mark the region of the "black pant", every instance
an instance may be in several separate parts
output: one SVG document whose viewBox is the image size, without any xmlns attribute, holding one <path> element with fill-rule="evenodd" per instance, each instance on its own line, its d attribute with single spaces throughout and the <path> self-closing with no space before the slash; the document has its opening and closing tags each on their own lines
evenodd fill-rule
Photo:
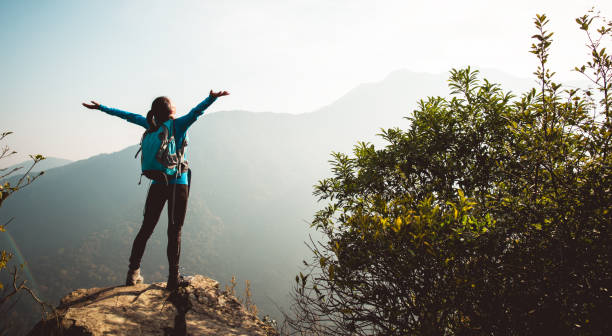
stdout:
<svg viewBox="0 0 612 336">
<path fill-rule="evenodd" d="M 133 243 L 129 264 L 130 269 L 135 269 L 140 267 L 140 263 L 144 252 L 147 241 L 151 235 L 159 219 L 162 209 L 168 199 L 168 228 L 167 233 L 168 237 L 167 254 L 170 275 L 178 272 L 180 253 L 181 230 L 185 218 L 189 189 L 189 185 L 177 185 L 151 184 L 146 200 L 143 223 Z"/>
</svg>

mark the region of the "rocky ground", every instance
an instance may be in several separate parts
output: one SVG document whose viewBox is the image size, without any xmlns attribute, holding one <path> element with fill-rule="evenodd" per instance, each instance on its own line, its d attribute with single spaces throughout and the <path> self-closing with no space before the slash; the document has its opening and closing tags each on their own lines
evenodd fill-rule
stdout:
<svg viewBox="0 0 612 336">
<path fill-rule="evenodd" d="M 81 289 L 74 291 L 62 299 L 60 305 L 57 309 L 58 317 L 39 322 L 28 335 L 243 335 L 277 335 L 276 331 L 249 312 L 244 307 L 236 298 L 220 290 L 218 282 L 200 275 L 190 277 L 189 285 L 171 293 L 165 290 L 165 283 L 143 284 L 132 286 L 121 286 L 102 288 Z"/>
</svg>

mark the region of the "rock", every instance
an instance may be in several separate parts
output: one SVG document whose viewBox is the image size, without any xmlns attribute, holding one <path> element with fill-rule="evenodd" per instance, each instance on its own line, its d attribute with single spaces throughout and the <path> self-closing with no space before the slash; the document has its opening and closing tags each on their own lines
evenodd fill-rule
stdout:
<svg viewBox="0 0 612 336">
<path fill-rule="evenodd" d="M 277 335 L 275 330 L 261 321 L 254 315 L 246 310 L 239 300 L 225 292 L 220 291 L 218 281 L 199 275 L 189 278 L 189 284 L 172 293 L 165 290 L 166 283 L 142 284 L 131 286 L 121 286 L 102 288 L 81 289 L 74 291 L 62 299 L 58 308 L 58 317 L 41 321 L 27 334 L 33 336 L 44 335 L 201 335 Z"/>
</svg>

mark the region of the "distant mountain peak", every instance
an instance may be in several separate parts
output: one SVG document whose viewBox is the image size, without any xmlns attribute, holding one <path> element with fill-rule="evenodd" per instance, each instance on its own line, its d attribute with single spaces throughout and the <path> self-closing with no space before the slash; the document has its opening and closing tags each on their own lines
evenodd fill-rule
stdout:
<svg viewBox="0 0 612 336">
<path fill-rule="evenodd" d="M 433 73 L 418 71 L 414 71 L 404 68 L 398 69 L 391 72 L 385 77 L 382 81 L 394 80 L 399 78 L 403 79 L 410 78 L 414 79 L 417 78 L 421 78 L 428 77 L 432 78 L 445 77 L 448 73 Z"/>
</svg>

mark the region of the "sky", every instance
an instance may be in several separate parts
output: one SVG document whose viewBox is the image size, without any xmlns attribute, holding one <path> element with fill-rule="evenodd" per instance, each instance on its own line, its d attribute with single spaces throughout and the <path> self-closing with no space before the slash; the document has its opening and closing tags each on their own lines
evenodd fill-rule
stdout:
<svg viewBox="0 0 612 336">
<path fill-rule="evenodd" d="M 361 0 L 230 0 L 217 1 L 27 0 L 20 1 L 0 0 L 0 75 L 0 102 L 0 131 L 14 131 L 3 143 L 20 153 L 0 162 L 0 167 L 23 161 L 30 153 L 79 160 L 101 153 L 113 152 L 137 143 L 143 130 L 100 112 L 82 108 L 81 102 L 90 100 L 136 113 L 146 114 L 154 97 L 165 95 L 172 99 L 181 115 L 204 99 L 210 90 L 228 90 L 231 94 L 216 101 L 209 111 L 242 110 L 257 112 L 306 113 L 331 103 L 361 83 L 380 81 L 391 72 L 401 69 L 430 73 L 445 73 L 454 67 L 493 68 L 518 77 L 530 77 L 537 65 L 534 56 L 528 52 L 535 29 L 532 21 L 536 13 L 546 13 L 550 20 L 549 30 L 555 32 L 550 64 L 560 79 L 575 80 L 577 75 L 569 70 L 586 60 L 585 38 L 573 20 L 594 6 L 605 16 L 612 17 L 612 1 L 572 0 L 459 1 Z"/>
</svg>

